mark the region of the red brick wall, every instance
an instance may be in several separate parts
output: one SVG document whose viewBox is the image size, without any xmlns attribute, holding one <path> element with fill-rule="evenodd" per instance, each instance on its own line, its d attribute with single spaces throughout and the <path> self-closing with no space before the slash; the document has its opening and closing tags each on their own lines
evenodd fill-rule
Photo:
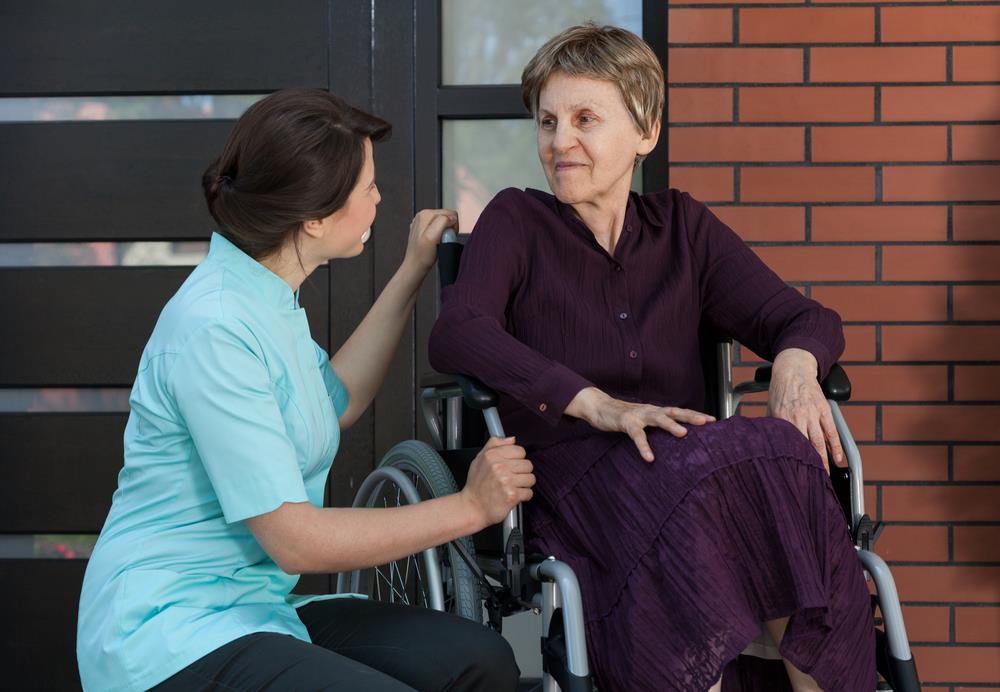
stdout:
<svg viewBox="0 0 1000 692">
<path fill-rule="evenodd" d="M 668 57 L 670 184 L 710 204 L 784 279 L 842 314 L 849 340 L 844 358 L 856 394 L 845 412 L 861 447 L 865 463 L 869 511 L 888 523 L 877 549 L 893 567 L 925 689 L 1000 688 L 1000 3 L 803 3 L 790 0 L 765 4 L 712 1 L 671 6 Z"/>
</svg>

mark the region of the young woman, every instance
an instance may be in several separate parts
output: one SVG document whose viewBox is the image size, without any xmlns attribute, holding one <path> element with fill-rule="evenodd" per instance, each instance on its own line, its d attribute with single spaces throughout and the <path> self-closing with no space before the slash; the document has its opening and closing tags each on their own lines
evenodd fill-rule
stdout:
<svg viewBox="0 0 1000 692">
<path fill-rule="evenodd" d="M 390 125 L 320 90 L 277 91 L 253 106 L 239 119 L 220 157 L 205 172 L 203 183 L 208 206 L 218 225 L 208 254 L 165 307 L 141 358 L 130 400 L 124 463 L 110 512 L 87 569 L 81 596 L 77 655 L 84 688 L 95 690 L 411 690 L 514 690 L 519 676 L 508 644 L 486 628 L 442 613 L 351 598 L 296 599 L 288 595 L 302 572 L 328 573 L 381 564 L 476 531 L 503 518 L 516 503 L 530 498 L 534 478 L 523 449 L 510 440 L 491 440 L 473 463 L 466 487 L 458 494 L 392 510 L 323 508 L 323 490 L 343 429 L 355 422 L 371 402 L 385 374 L 444 228 L 458 223 L 452 210 L 424 210 L 413 219 L 404 260 L 362 323 L 331 359 L 312 339 L 297 291 L 310 272 L 331 259 L 361 254 L 381 197 L 376 182 L 371 144 L 389 135 Z"/>
</svg>

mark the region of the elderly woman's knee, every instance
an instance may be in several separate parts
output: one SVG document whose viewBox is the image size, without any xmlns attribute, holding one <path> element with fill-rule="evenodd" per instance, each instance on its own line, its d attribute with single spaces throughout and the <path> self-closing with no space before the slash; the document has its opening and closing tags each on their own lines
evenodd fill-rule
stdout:
<svg viewBox="0 0 1000 692">
<path fill-rule="evenodd" d="M 447 689 L 457 692 L 463 691 L 512 692 L 517 689 L 520 673 L 511 648 L 506 640 L 488 628 L 469 623 L 469 627 L 463 629 L 460 636 L 455 637 L 448 645 L 448 659 L 454 667 L 452 678 L 453 682 Z"/>
</svg>

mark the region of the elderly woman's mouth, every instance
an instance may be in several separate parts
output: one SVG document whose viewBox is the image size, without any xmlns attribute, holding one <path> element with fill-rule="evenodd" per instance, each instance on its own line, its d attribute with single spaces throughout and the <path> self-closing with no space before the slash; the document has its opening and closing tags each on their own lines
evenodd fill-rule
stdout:
<svg viewBox="0 0 1000 692">
<path fill-rule="evenodd" d="M 555 165 L 555 170 L 558 172 L 584 167 L 584 164 L 575 162 L 560 162 Z"/>
</svg>

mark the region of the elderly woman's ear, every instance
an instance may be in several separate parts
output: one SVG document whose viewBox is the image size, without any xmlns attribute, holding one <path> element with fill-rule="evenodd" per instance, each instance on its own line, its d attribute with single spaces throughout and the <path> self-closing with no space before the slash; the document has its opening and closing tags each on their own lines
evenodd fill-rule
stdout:
<svg viewBox="0 0 1000 692">
<path fill-rule="evenodd" d="M 639 148 L 637 151 L 637 156 L 644 157 L 650 153 L 656 147 L 661 130 L 661 121 L 656 119 L 651 128 L 649 134 L 644 134 L 640 142 Z"/>
</svg>

